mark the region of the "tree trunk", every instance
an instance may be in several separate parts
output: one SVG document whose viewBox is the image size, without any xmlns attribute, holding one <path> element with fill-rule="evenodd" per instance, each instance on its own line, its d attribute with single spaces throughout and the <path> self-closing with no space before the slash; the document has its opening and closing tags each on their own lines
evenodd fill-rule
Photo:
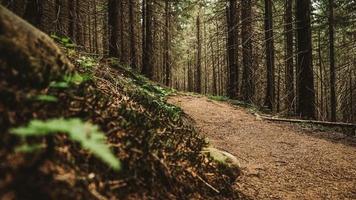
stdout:
<svg viewBox="0 0 356 200">
<path fill-rule="evenodd" d="M 153 21 L 154 1 L 152 0 L 146 0 L 145 11 L 145 25 L 144 23 L 145 34 L 144 41 L 145 47 L 143 50 L 143 56 L 142 73 L 150 79 L 153 79 L 154 73 L 154 47 Z"/>
<path fill-rule="evenodd" d="M 324 82 L 323 84 L 324 79 L 322 61 L 321 43 L 321 30 L 318 30 L 318 57 L 319 65 L 320 83 L 320 108 L 321 110 L 320 115 L 321 119 L 324 119 Z"/>
<path fill-rule="evenodd" d="M 243 100 L 248 103 L 252 103 L 253 99 L 254 91 L 254 83 L 252 79 L 253 77 L 253 66 L 252 43 L 252 4 L 251 0 L 246 0 L 242 1 L 242 8 L 243 8 L 241 13 L 242 27 L 242 43 L 243 69 L 242 86 L 241 90 L 242 96 L 242 100 Z"/>
<path fill-rule="evenodd" d="M 119 58 L 119 35 L 118 35 L 120 30 L 119 29 L 119 8 L 118 1 L 114 0 L 109 0 L 108 5 L 108 13 L 109 33 L 109 56 Z"/>
<path fill-rule="evenodd" d="M 195 83 L 196 87 L 196 91 L 197 93 L 201 93 L 201 70 L 202 66 L 201 61 L 202 57 L 201 32 L 201 25 L 200 12 L 197 17 L 196 23 L 197 29 L 197 54 L 196 65 L 197 71 Z"/>
<path fill-rule="evenodd" d="M 292 14 L 293 0 L 285 0 L 285 14 L 284 12 L 285 17 L 284 21 L 285 25 L 284 27 L 285 35 L 285 59 L 284 57 L 286 69 L 285 82 L 286 94 L 287 92 L 286 103 L 285 101 L 287 108 L 289 114 L 293 114 L 295 110 L 295 101 L 294 80 L 294 72 L 293 51 L 293 18 Z"/>
<path fill-rule="evenodd" d="M 315 101 L 314 80 L 313 76 L 312 55 L 311 25 L 310 15 L 311 15 L 311 0 L 297 0 L 296 3 L 296 13 L 297 35 L 297 55 L 298 81 L 298 114 L 305 118 L 315 118 Z"/>
<path fill-rule="evenodd" d="M 171 9 L 170 2 L 169 0 L 165 0 L 165 23 L 164 48 L 164 61 L 165 79 L 165 84 L 166 86 L 170 86 L 171 72 L 171 67 L 170 48 L 171 43 L 170 40 L 170 21 Z"/>
<path fill-rule="evenodd" d="M 129 10 L 130 36 L 130 40 L 131 58 L 130 63 L 131 67 L 135 70 L 137 70 L 137 61 L 136 38 L 136 31 L 135 10 L 136 4 L 134 0 L 129 0 Z"/>
<path fill-rule="evenodd" d="M 328 19 L 329 27 L 329 46 L 330 66 L 330 103 L 331 117 L 331 121 L 336 121 L 336 107 L 337 107 L 335 86 L 336 82 L 335 67 L 334 45 L 334 0 L 329 0 L 329 15 Z"/>
<path fill-rule="evenodd" d="M 232 99 L 236 99 L 238 95 L 239 90 L 238 89 L 238 79 L 239 75 L 238 62 L 238 20 L 237 0 L 229 0 L 227 9 L 228 35 L 227 49 L 228 61 L 229 76 L 228 85 L 228 96 Z"/>
<path fill-rule="evenodd" d="M 275 110 L 274 105 L 275 107 L 275 67 L 274 48 L 273 27 L 272 0 L 265 0 L 265 32 L 266 52 L 266 56 L 267 78 L 267 89 L 265 101 L 265 106 L 271 110 L 273 111 Z"/>
</svg>

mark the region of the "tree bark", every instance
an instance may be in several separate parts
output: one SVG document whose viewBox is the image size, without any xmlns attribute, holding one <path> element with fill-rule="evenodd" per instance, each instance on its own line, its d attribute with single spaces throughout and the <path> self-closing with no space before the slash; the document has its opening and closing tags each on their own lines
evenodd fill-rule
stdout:
<svg viewBox="0 0 356 200">
<path fill-rule="evenodd" d="M 242 8 L 243 8 L 241 13 L 242 27 L 242 43 L 243 69 L 242 86 L 241 90 L 242 96 L 242 100 L 243 100 L 248 103 L 252 103 L 253 99 L 254 91 L 254 83 L 252 79 L 253 75 L 253 66 L 252 43 L 252 4 L 251 0 L 246 0 L 242 1 Z"/>
<path fill-rule="evenodd" d="M 137 65 L 137 52 L 136 47 L 137 49 L 136 38 L 136 30 L 135 26 L 136 26 L 135 16 L 135 12 L 136 4 L 134 0 L 129 0 L 129 10 L 130 36 L 130 40 L 131 58 L 130 63 L 132 68 L 136 70 L 137 70 L 138 66 Z"/>
<path fill-rule="evenodd" d="M 310 21 L 311 13 L 311 0 L 297 0 L 296 3 L 297 44 L 297 50 L 298 54 L 297 58 L 298 97 L 298 114 L 305 118 L 315 118 L 315 102 L 314 79 L 313 75 L 312 54 L 311 26 L 311 19 Z"/>
<path fill-rule="evenodd" d="M 293 114 L 295 111 L 295 101 L 294 80 L 294 66 L 293 57 L 294 59 L 293 52 L 293 15 L 292 17 L 293 0 L 285 0 L 285 18 L 284 22 L 285 24 L 284 28 L 285 34 L 285 59 L 284 57 L 286 69 L 285 83 L 286 93 L 287 93 L 286 102 L 285 101 L 287 108 L 289 114 Z"/>
<path fill-rule="evenodd" d="M 336 82 L 335 62 L 334 47 L 334 0 L 329 0 L 329 14 L 328 19 L 329 27 L 329 46 L 330 66 L 330 103 L 331 117 L 331 121 L 335 121 L 337 120 L 336 113 L 336 107 L 337 107 L 335 86 Z"/>
<path fill-rule="evenodd" d="M 265 17 L 264 21 L 265 25 L 265 31 L 266 53 L 266 57 L 267 79 L 267 89 L 265 101 L 265 106 L 268 108 L 273 111 L 275 110 L 274 105 L 275 107 L 275 72 L 274 43 L 273 25 L 272 0 L 265 0 Z"/>
<path fill-rule="evenodd" d="M 143 50 L 143 56 L 142 73 L 150 79 L 154 78 L 154 41 L 153 18 L 154 4 L 153 0 L 146 0 L 145 3 L 146 3 L 145 8 L 145 22 L 144 27 L 145 31 L 145 35 L 143 43 L 145 44 L 145 48 Z"/>
<path fill-rule="evenodd" d="M 201 75 L 202 71 L 201 70 L 202 66 L 201 62 L 202 58 L 202 49 L 201 32 L 201 22 L 200 13 L 199 13 L 196 20 L 197 32 L 197 53 L 196 66 L 197 72 L 195 81 L 196 91 L 197 93 L 201 93 Z"/>
<path fill-rule="evenodd" d="M 170 86 L 171 72 L 171 67 L 170 48 L 171 44 L 170 37 L 170 23 L 171 7 L 170 2 L 169 0 L 165 0 L 165 23 L 164 46 L 164 63 L 165 77 L 164 81 L 166 86 Z"/>
<path fill-rule="evenodd" d="M 109 0 L 108 5 L 108 14 L 109 32 L 109 36 L 110 40 L 109 45 L 109 56 L 119 58 L 119 12 L 119 5 L 117 0 Z"/>
<path fill-rule="evenodd" d="M 237 1 L 235 0 L 229 0 L 227 8 L 227 12 L 228 32 L 227 53 L 228 57 L 229 81 L 228 82 L 228 96 L 232 99 L 236 99 L 238 95 L 239 91 L 238 86 L 239 79 L 238 81 L 239 74 L 238 61 L 238 18 Z"/>
</svg>

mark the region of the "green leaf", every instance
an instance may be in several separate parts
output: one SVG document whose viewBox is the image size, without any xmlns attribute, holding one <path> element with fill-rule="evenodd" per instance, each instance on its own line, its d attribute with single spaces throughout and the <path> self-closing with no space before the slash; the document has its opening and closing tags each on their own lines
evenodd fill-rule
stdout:
<svg viewBox="0 0 356 200">
<path fill-rule="evenodd" d="M 35 100 L 39 101 L 50 102 L 56 102 L 58 101 L 57 97 L 50 95 L 37 95 L 35 98 Z"/>
<path fill-rule="evenodd" d="M 54 81 L 50 83 L 49 87 L 54 88 L 64 89 L 69 88 L 69 83 L 67 82 L 62 81 L 60 82 L 56 82 Z"/>
<path fill-rule="evenodd" d="M 62 37 L 64 38 L 61 38 L 61 42 L 64 44 L 66 44 L 70 43 L 70 39 L 66 37 Z"/>
<path fill-rule="evenodd" d="M 66 133 L 72 141 L 78 142 L 83 148 L 88 150 L 104 162 L 116 170 L 120 170 L 121 166 L 120 162 L 111 151 L 106 143 L 106 138 L 104 133 L 100 132 L 98 126 L 87 123 L 83 123 L 80 119 L 54 119 L 46 121 L 34 120 L 31 121 L 28 126 L 24 127 L 20 127 L 15 129 L 11 129 L 10 132 L 21 137 L 41 136 L 52 135 L 58 133 Z"/>
</svg>

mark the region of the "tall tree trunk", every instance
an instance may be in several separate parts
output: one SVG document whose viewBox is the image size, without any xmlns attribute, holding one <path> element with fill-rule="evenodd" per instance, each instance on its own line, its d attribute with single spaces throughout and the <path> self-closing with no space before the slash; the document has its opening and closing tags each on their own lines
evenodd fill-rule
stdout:
<svg viewBox="0 0 356 200">
<path fill-rule="evenodd" d="M 170 86 L 171 72 L 171 67 L 170 48 L 170 44 L 171 46 L 170 39 L 170 23 L 171 7 L 170 2 L 169 0 L 165 0 L 165 23 L 164 48 L 164 60 L 165 78 L 165 84 L 166 86 Z"/>
<path fill-rule="evenodd" d="M 195 83 L 196 87 L 196 91 L 197 93 L 201 93 L 201 75 L 202 71 L 201 70 L 202 66 L 201 62 L 202 58 L 202 49 L 201 32 L 201 26 L 200 11 L 197 17 L 196 23 L 197 29 L 197 54 L 196 65 L 197 71 Z"/>
<path fill-rule="evenodd" d="M 78 22 L 77 21 L 76 6 L 77 2 L 76 1 L 78 0 L 67 1 L 69 10 L 69 15 L 70 19 L 69 20 L 68 31 L 68 35 L 73 41 L 77 42 L 76 39 L 76 26 Z"/>
<path fill-rule="evenodd" d="M 266 56 L 267 78 L 267 89 L 265 101 L 265 106 L 271 110 L 275 110 L 274 105 L 275 107 L 275 64 L 274 51 L 273 25 L 272 0 L 265 0 L 265 17 L 264 21 L 265 25 L 265 32 L 266 52 Z"/>
<path fill-rule="evenodd" d="M 211 52 L 212 66 L 212 74 L 213 82 L 212 87 L 213 87 L 212 89 L 213 95 L 217 95 L 217 88 L 216 71 L 216 67 L 215 63 L 216 64 L 214 48 L 214 42 L 212 39 L 210 44 L 211 48 Z"/>
<path fill-rule="evenodd" d="M 119 29 L 119 8 L 118 1 L 116 0 L 109 0 L 108 5 L 108 11 L 109 35 L 109 56 L 119 58 L 119 35 L 118 35 L 120 30 Z"/>
<path fill-rule="evenodd" d="M 305 118 L 315 118 L 315 102 L 314 79 L 313 75 L 312 54 L 311 26 L 311 0 L 296 0 L 296 13 L 297 35 L 297 51 L 298 57 L 297 61 L 298 75 L 298 114 Z"/>
<path fill-rule="evenodd" d="M 285 35 L 285 59 L 284 57 L 286 69 L 285 72 L 286 73 L 285 80 L 285 87 L 287 95 L 285 104 L 286 104 L 288 111 L 289 114 L 293 114 L 295 111 L 295 101 L 294 80 L 294 66 L 293 57 L 294 59 L 293 52 L 293 19 L 292 12 L 293 4 L 293 0 L 285 0 L 285 14 L 284 12 L 285 17 L 284 21 L 285 25 L 284 27 Z"/>
<path fill-rule="evenodd" d="M 229 0 L 227 9 L 228 35 L 227 49 L 228 61 L 229 76 L 228 85 L 228 96 L 233 99 L 237 98 L 239 92 L 238 87 L 238 78 L 239 76 L 238 71 L 239 73 L 238 64 L 238 18 L 237 1 L 235 0 Z"/>
<path fill-rule="evenodd" d="M 205 76 L 204 87 L 205 94 L 209 93 L 208 92 L 209 80 L 208 82 L 209 78 L 209 74 L 207 69 L 208 67 L 208 56 L 207 51 L 208 47 L 207 36 L 206 24 L 206 20 L 204 20 L 204 40 L 203 38 L 204 44 L 204 72 Z"/>
<path fill-rule="evenodd" d="M 251 103 L 253 99 L 252 100 L 254 93 L 254 83 L 252 79 L 253 77 L 253 66 L 252 43 L 252 4 L 251 0 L 246 0 L 242 1 L 242 10 L 241 14 L 242 26 L 242 53 L 243 59 L 242 57 L 243 67 L 242 88 L 241 87 L 242 99 L 247 102 Z"/>
<path fill-rule="evenodd" d="M 81 10 L 81 0 L 76 0 L 75 5 L 75 9 L 74 7 L 75 12 L 75 16 L 77 17 L 75 21 L 76 33 L 75 42 L 76 40 L 77 45 L 81 45 L 83 46 L 85 45 L 83 33 L 83 16 Z"/>
<path fill-rule="evenodd" d="M 136 38 L 136 24 L 135 15 L 136 1 L 132 0 L 129 0 L 129 17 L 130 35 L 130 41 L 131 57 L 130 64 L 133 69 L 137 70 L 137 61 Z"/>
<path fill-rule="evenodd" d="M 319 65 L 320 83 L 320 108 L 321 110 L 320 115 L 321 119 L 324 119 L 324 85 L 323 80 L 324 82 L 324 75 L 322 63 L 322 59 L 321 44 L 321 31 L 319 28 L 318 33 L 318 57 Z"/>
<path fill-rule="evenodd" d="M 329 28 L 329 46 L 330 66 L 330 101 L 331 117 L 331 121 L 336 121 L 336 107 L 337 107 L 335 86 L 336 82 L 335 65 L 334 46 L 334 0 L 329 0 L 329 14 L 328 18 Z"/>
<path fill-rule="evenodd" d="M 144 41 L 145 47 L 143 50 L 143 56 L 142 73 L 148 77 L 149 79 L 153 79 L 154 73 L 154 46 L 153 48 L 154 44 L 153 38 L 154 40 L 153 27 L 153 17 L 154 1 L 152 0 L 146 0 L 145 3 L 146 3 L 145 8 L 145 25 L 144 23 L 145 34 Z"/>
</svg>

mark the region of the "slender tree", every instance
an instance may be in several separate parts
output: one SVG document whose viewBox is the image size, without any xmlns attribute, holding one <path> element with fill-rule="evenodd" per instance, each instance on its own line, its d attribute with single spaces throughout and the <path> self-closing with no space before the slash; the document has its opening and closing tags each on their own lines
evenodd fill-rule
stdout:
<svg viewBox="0 0 356 200">
<path fill-rule="evenodd" d="M 328 18 L 329 30 L 329 46 L 330 66 L 330 101 L 331 117 L 331 121 L 336 121 L 336 105 L 337 107 L 335 86 L 336 82 L 335 65 L 334 45 L 334 0 L 330 0 L 328 1 L 329 5 L 329 14 Z"/>
<path fill-rule="evenodd" d="M 228 83 L 228 96 L 233 99 L 237 98 L 239 90 L 238 89 L 238 81 L 239 73 L 238 75 L 239 70 L 238 65 L 238 50 L 237 52 L 238 46 L 238 16 L 237 1 L 235 0 L 229 0 L 227 4 L 227 8 L 226 9 L 227 13 L 228 31 L 227 53 L 228 59 L 229 78 Z"/>
<path fill-rule="evenodd" d="M 196 66 L 197 72 L 195 81 L 196 81 L 195 85 L 196 87 L 196 91 L 197 93 L 201 93 L 201 80 L 202 56 L 202 49 L 201 32 L 201 24 L 200 11 L 199 13 L 196 20 L 197 32 L 197 53 Z"/>
<path fill-rule="evenodd" d="M 271 110 L 274 110 L 275 102 L 275 60 L 274 56 L 275 52 L 274 46 L 273 27 L 273 23 L 272 4 L 272 0 L 265 0 L 265 15 L 264 19 L 265 29 L 266 59 L 267 77 L 267 86 L 265 102 L 265 106 Z"/>
<path fill-rule="evenodd" d="M 286 70 L 285 71 L 285 89 L 287 94 L 285 103 L 287 107 L 287 109 L 289 113 L 290 114 L 294 113 L 295 107 L 295 101 L 294 80 L 294 66 L 293 57 L 294 59 L 293 52 L 293 19 L 292 12 L 293 4 L 293 0 L 285 0 L 284 22 L 285 42 L 285 59 L 284 57 Z"/>
<path fill-rule="evenodd" d="M 170 39 L 170 35 L 171 21 L 170 23 L 171 7 L 170 2 L 169 0 L 165 0 L 165 24 L 164 43 L 164 61 L 165 79 L 165 84 L 168 86 L 170 86 L 171 72 L 171 64 L 170 49 L 171 43 Z"/>
<path fill-rule="evenodd" d="M 133 69 L 137 70 L 137 53 L 136 48 L 137 50 L 136 37 L 136 27 L 135 12 L 136 4 L 134 0 L 129 0 L 129 17 L 130 35 L 130 45 L 131 57 L 130 64 Z"/>
</svg>

